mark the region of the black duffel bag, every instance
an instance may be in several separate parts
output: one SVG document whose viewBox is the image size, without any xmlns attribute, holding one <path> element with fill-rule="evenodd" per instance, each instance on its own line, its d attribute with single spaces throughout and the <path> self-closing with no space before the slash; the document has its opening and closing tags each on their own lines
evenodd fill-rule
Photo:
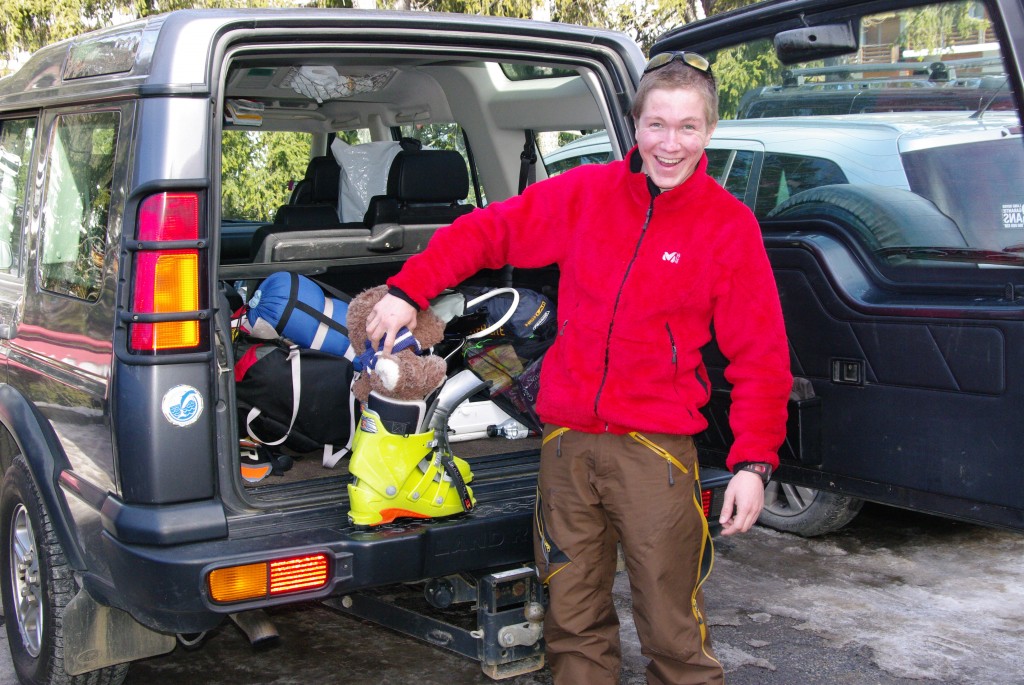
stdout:
<svg viewBox="0 0 1024 685">
<path fill-rule="evenodd" d="M 350 442 L 353 426 L 353 410 L 351 392 L 353 369 L 351 360 L 315 350 L 301 348 L 284 340 L 255 344 L 245 349 L 235 366 L 236 394 L 241 430 L 251 439 L 265 445 L 283 445 L 299 453 L 323 450 L 327 464 L 329 454 L 341 454 L 341 449 Z"/>
</svg>

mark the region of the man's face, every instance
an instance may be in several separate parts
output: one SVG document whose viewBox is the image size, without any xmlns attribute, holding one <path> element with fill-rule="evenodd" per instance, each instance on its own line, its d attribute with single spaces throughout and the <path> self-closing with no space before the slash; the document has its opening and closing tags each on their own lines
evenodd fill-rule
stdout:
<svg viewBox="0 0 1024 685">
<path fill-rule="evenodd" d="M 643 170 L 660 189 L 669 190 L 683 183 L 693 173 L 714 130 L 707 122 L 706 104 L 701 94 L 693 89 L 658 89 L 651 90 L 643 105 L 643 109 L 636 122 L 638 147 L 643 163 Z"/>
</svg>

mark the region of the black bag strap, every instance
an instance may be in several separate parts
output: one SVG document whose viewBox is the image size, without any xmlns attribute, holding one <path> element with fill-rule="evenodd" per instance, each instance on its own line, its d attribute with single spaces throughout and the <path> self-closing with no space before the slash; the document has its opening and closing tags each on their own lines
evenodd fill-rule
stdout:
<svg viewBox="0 0 1024 685">
<path fill-rule="evenodd" d="M 450 478 L 460 498 L 461 504 L 464 511 L 469 512 L 473 507 L 473 502 L 465 482 L 450 451 L 442 448 L 439 452 L 441 464 L 445 472 Z"/>
<path fill-rule="evenodd" d="M 348 330 L 346 326 L 307 304 L 298 300 L 299 280 L 298 274 L 290 271 L 290 289 L 287 303 L 275 330 L 282 335 L 285 328 L 294 310 L 298 309 L 325 325 L 348 337 Z M 351 297 L 319 281 L 310 279 L 324 291 L 347 304 L 351 302 Z"/>
<path fill-rule="evenodd" d="M 299 411 L 301 395 L 301 357 L 298 346 L 293 344 L 288 346 L 287 353 L 287 358 L 290 363 L 292 392 L 292 414 L 287 428 L 283 436 L 277 440 L 271 441 L 265 440 L 255 435 L 251 424 L 263 413 L 254 405 L 246 417 L 246 431 L 250 438 L 255 442 L 271 446 L 282 444 L 290 435 Z"/>
<path fill-rule="evenodd" d="M 319 286 L 323 290 L 335 298 L 346 303 L 347 304 L 351 302 L 352 296 L 337 289 L 318 279 L 307 277 L 308 278 Z"/>
<path fill-rule="evenodd" d="M 298 275 L 294 273 L 290 273 L 290 289 L 287 304 L 283 310 L 280 318 L 275 330 L 282 336 L 283 332 L 298 301 L 298 294 L 299 282 Z"/>
</svg>

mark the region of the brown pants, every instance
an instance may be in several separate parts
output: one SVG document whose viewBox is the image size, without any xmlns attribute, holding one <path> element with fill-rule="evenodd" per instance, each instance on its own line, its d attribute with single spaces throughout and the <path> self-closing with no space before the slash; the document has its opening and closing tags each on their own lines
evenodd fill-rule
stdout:
<svg viewBox="0 0 1024 685">
<path fill-rule="evenodd" d="M 534 537 L 535 559 L 541 580 L 548 586 L 549 605 L 544 624 L 547 657 L 557 685 L 613 685 L 619 682 L 621 663 L 619 624 L 611 595 L 617 560 L 616 542 L 621 543 L 630 583 L 635 622 L 643 654 L 648 657 L 647 680 L 650 685 L 723 684 L 723 671 L 711 648 L 700 586 L 711 570 L 713 551 L 701 505 L 695 448 L 689 436 L 587 434 L 548 426 L 545 430 L 539 477 Z"/>
</svg>

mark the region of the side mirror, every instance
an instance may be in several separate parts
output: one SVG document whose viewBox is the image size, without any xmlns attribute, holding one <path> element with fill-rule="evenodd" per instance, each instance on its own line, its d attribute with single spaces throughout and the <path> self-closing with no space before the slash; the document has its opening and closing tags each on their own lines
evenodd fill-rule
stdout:
<svg viewBox="0 0 1024 685">
<path fill-rule="evenodd" d="M 787 65 L 812 60 L 849 54 L 858 50 L 858 34 L 850 23 L 842 23 L 800 28 L 783 31 L 774 36 L 774 47 L 780 62 Z"/>
</svg>

